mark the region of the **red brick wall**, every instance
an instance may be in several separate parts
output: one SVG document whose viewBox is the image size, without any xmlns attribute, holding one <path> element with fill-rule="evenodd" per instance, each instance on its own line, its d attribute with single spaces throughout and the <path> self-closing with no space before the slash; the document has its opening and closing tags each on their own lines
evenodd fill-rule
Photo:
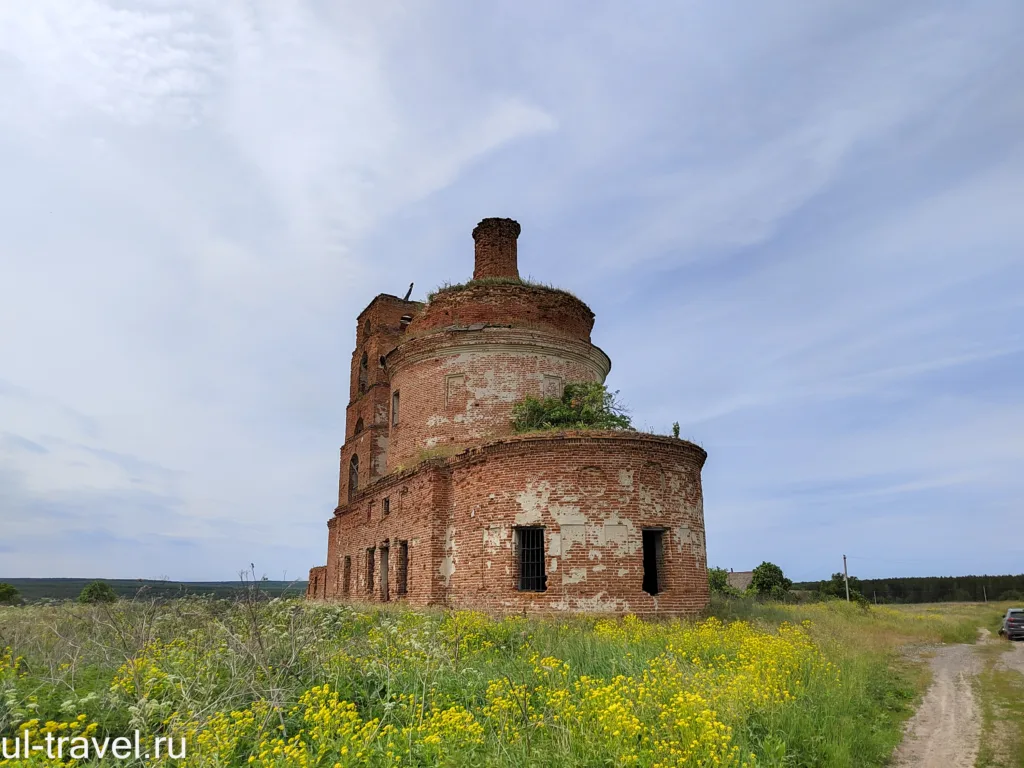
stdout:
<svg viewBox="0 0 1024 768">
<path fill-rule="evenodd" d="M 525 328 L 534 328 L 558 335 L 589 341 L 594 324 L 594 314 L 584 302 L 567 292 L 544 287 L 521 284 L 485 284 L 471 285 L 456 290 L 445 290 L 437 293 L 409 327 L 409 334 L 413 336 L 452 326 L 467 326 L 478 323 L 499 324 Z"/>
<path fill-rule="evenodd" d="M 708 604 L 708 586 L 700 471 L 707 454 L 692 444 L 669 438 L 604 433 L 580 437 L 515 439 L 474 451 L 452 468 L 454 523 L 450 585 L 451 605 L 507 611 L 601 611 L 641 613 L 696 613 Z M 518 592 L 514 529 L 517 525 L 544 526 L 548 588 L 542 593 Z M 643 591 L 642 529 L 663 529 L 663 590 L 655 597 Z"/>
<path fill-rule="evenodd" d="M 587 611 L 625 613 L 694 614 L 707 606 L 708 592 L 700 470 L 706 457 L 702 449 L 684 441 L 635 433 L 574 433 L 516 437 L 491 443 L 382 480 L 342 510 L 331 522 L 326 597 L 340 599 L 343 556 L 352 557 L 351 600 L 380 600 L 380 547 L 388 542 L 390 598 L 396 600 L 398 540 L 410 542 L 409 604 L 439 604 L 507 612 Z M 517 589 L 516 526 L 544 526 L 547 589 L 543 592 L 522 592 Z M 643 591 L 644 562 L 642 541 L 644 529 L 662 529 L 661 592 L 654 597 Z M 366 548 L 376 546 L 376 575 L 372 593 L 366 591 Z M 382 499 L 391 498 L 391 513 L 383 516 Z"/>
<path fill-rule="evenodd" d="M 359 495 L 352 503 L 341 507 L 329 524 L 328 558 L 326 582 L 326 598 L 343 600 L 344 557 L 351 557 L 351 579 L 348 599 L 355 601 L 381 601 L 381 550 L 386 546 L 389 550 L 389 592 L 391 601 L 404 600 L 415 605 L 428 605 L 441 601 L 440 579 L 433 553 L 435 530 L 437 486 L 447 484 L 447 469 L 426 465 L 417 472 L 400 473 L 379 482 Z M 408 543 L 409 559 L 406 596 L 399 595 L 399 553 L 402 540 Z M 368 591 L 366 575 L 367 550 L 375 547 L 375 578 Z M 389 512 L 385 514 L 383 501 L 389 499 Z"/>
<path fill-rule="evenodd" d="M 346 441 L 341 450 L 339 469 L 339 505 L 348 500 L 349 466 L 353 453 L 359 456 L 359 486 L 364 487 L 370 482 L 385 473 L 389 434 L 388 417 L 390 398 L 390 385 L 387 373 L 380 365 L 380 358 L 392 351 L 403 338 L 406 327 L 402 322 L 402 316 L 414 315 L 421 310 L 422 305 L 385 294 L 377 296 L 357 318 L 356 345 L 352 355 L 350 378 L 350 400 L 346 414 Z M 364 381 L 365 386 L 361 386 L 361 372 L 364 355 L 366 362 Z M 361 423 L 362 429 L 357 432 L 357 426 Z"/>
<path fill-rule="evenodd" d="M 327 598 L 327 571 L 326 566 L 320 566 L 310 569 L 309 573 L 306 596 L 307 599 L 323 599 Z"/>
<path fill-rule="evenodd" d="M 519 223 L 511 219 L 503 218 L 488 218 L 483 220 L 474 228 L 472 235 L 475 242 L 475 260 L 474 279 L 497 277 L 518 277 L 517 254 L 517 239 L 521 230 Z"/>
<path fill-rule="evenodd" d="M 442 333 L 407 341 L 388 360 L 392 391 L 400 394 L 399 421 L 390 431 L 387 459 L 388 472 L 413 463 L 426 451 L 443 451 L 510 434 L 513 405 L 527 395 L 540 396 L 546 392 L 558 396 L 566 382 L 603 381 L 610 364 L 603 352 L 588 343 L 523 330 L 495 328 L 478 331 Z"/>
</svg>

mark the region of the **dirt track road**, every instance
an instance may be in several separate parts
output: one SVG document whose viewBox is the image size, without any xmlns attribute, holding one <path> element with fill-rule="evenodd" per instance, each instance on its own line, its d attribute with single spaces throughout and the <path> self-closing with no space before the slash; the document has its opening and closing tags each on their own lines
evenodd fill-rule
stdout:
<svg viewBox="0 0 1024 768">
<path fill-rule="evenodd" d="M 1013 644 L 1012 651 L 1003 654 L 1000 659 L 1000 665 L 1007 669 L 1014 670 L 1024 675 L 1024 642 L 1017 642 Z"/>
<path fill-rule="evenodd" d="M 939 647 L 930 661 L 933 679 L 919 709 L 907 724 L 904 739 L 894 756 L 894 765 L 898 768 L 973 768 L 977 757 L 981 725 L 980 711 L 972 689 L 972 678 L 982 670 L 982 663 L 972 645 L 949 645 Z M 1023 663 L 1024 654 L 1015 654 Z"/>
</svg>

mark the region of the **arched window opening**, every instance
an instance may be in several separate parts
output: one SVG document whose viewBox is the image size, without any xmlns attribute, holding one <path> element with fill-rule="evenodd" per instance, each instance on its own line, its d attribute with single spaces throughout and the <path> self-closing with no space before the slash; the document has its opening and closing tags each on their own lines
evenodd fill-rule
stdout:
<svg viewBox="0 0 1024 768">
<path fill-rule="evenodd" d="M 363 431 L 364 427 L 364 423 L 361 417 L 357 419 L 354 430 L 354 434 L 359 434 Z"/>
<path fill-rule="evenodd" d="M 357 455 L 353 455 L 350 461 L 349 472 L 348 495 L 350 503 L 358 491 L 359 479 L 359 460 Z"/>
<path fill-rule="evenodd" d="M 364 352 L 361 358 L 359 369 L 358 387 L 360 395 L 367 390 L 368 384 L 368 361 L 367 354 Z"/>
</svg>

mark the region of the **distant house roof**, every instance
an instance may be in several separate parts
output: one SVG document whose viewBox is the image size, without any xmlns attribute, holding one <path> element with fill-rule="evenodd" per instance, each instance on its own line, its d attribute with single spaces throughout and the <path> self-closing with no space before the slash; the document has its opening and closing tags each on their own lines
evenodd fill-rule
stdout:
<svg viewBox="0 0 1024 768">
<path fill-rule="evenodd" d="M 731 571 L 727 574 L 727 585 L 740 591 L 745 591 L 751 584 L 753 575 L 752 571 L 739 572 Z"/>
</svg>

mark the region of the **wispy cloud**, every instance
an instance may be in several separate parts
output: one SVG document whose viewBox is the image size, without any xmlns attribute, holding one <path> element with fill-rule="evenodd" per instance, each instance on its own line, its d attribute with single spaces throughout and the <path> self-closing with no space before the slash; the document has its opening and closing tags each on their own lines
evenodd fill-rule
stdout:
<svg viewBox="0 0 1024 768">
<path fill-rule="evenodd" d="M 0 370 L 0 499 L 0 539 L 22 542 L 0 556 L 0 574 L 229 577 L 250 560 L 294 574 L 323 559 L 324 523 L 333 505 L 355 315 L 377 291 L 399 292 L 415 279 L 418 292 L 471 271 L 470 229 L 482 215 L 511 215 L 523 222 L 522 272 L 578 291 L 598 313 L 595 341 L 614 357 L 613 379 L 640 422 L 665 431 L 674 420 L 710 450 L 705 483 L 710 561 L 738 568 L 775 558 L 791 571 L 826 569 L 843 547 L 877 575 L 899 561 L 904 572 L 1019 569 L 1021 427 L 1024 384 L 1024 232 L 1017 209 L 1024 194 L 1024 64 L 1017 53 L 1024 15 L 1014 0 L 959 5 L 796 2 L 770 12 L 731 3 L 695 3 L 669 11 L 587 3 L 534 8 L 454 2 L 426 7 L 313 2 L 119 3 L 112 0 L 43 0 L 0 6 L 0 205 L 7 214 L 0 238 Z M 50 520 L 61 535 L 48 543 L 23 521 Z M 965 537 L 955 531 L 966 510 L 983 523 Z"/>
</svg>

